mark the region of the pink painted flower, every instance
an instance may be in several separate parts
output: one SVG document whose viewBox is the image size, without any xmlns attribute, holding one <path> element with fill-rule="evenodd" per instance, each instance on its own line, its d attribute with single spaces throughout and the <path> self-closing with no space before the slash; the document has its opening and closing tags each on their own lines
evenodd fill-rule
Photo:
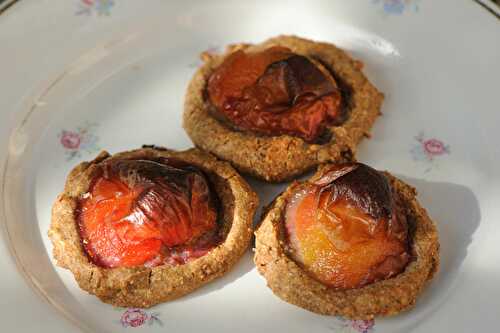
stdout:
<svg viewBox="0 0 500 333">
<path fill-rule="evenodd" d="M 77 149 L 79 148 L 81 143 L 81 139 L 82 139 L 80 134 L 75 132 L 63 130 L 60 139 L 61 144 L 66 148 L 69 149 Z"/>
<path fill-rule="evenodd" d="M 134 308 L 130 308 L 125 311 L 122 316 L 120 321 L 123 326 L 126 327 L 137 327 L 141 326 L 147 321 L 149 317 L 146 312 L 140 309 Z"/>
<path fill-rule="evenodd" d="M 446 154 L 450 154 L 450 146 L 446 144 L 442 141 L 438 139 L 434 138 L 425 138 L 424 132 L 421 132 L 414 138 L 419 142 L 412 147 L 411 152 L 415 161 L 420 161 L 433 162 L 438 157 L 444 156 Z M 425 172 L 431 171 L 430 165 Z"/>
<path fill-rule="evenodd" d="M 366 333 L 371 331 L 374 326 L 374 320 L 352 320 L 351 323 L 352 328 L 361 333 Z"/>
<path fill-rule="evenodd" d="M 75 14 L 78 15 L 86 15 L 91 16 L 94 12 L 101 16 L 109 16 L 111 12 L 111 8 L 114 4 L 114 0 L 81 0 L 76 4 L 78 4 L 78 8 Z"/>
<path fill-rule="evenodd" d="M 100 148 L 97 143 L 99 138 L 94 133 L 95 128 L 98 124 L 86 122 L 83 126 L 79 126 L 75 129 L 63 129 L 59 132 L 57 136 L 58 140 L 64 149 L 68 161 L 72 159 L 81 157 L 83 152 L 94 153 L 100 150 Z"/>
<path fill-rule="evenodd" d="M 437 139 L 430 139 L 423 141 L 423 146 L 425 150 L 426 153 L 432 155 L 441 155 L 445 153 L 446 153 L 446 147 L 443 142 Z"/>
</svg>

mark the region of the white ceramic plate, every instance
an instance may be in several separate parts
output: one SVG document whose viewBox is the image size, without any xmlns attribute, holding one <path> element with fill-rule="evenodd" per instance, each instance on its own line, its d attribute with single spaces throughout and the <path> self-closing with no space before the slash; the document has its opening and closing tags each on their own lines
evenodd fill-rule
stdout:
<svg viewBox="0 0 500 333">
<path fill-rule="evenodd" d="M 117 332 L 135 329 L 152 332 L 258 332 L 264 331 L 307 332 L 444 332 L 497 332 L 500 309 L 500 206 L 499 91 L 500 69 L 500 20 L 474 1 L 386 0 L 336 1 L 240 1 L 20 0 L 0 16 L 0 157 L 2 161 L 0 219 L 3 231 L 0 247 L 0 332 L 65 332 L 76 331 Z M 361 143 L 358 159 L 377 168 L 390 170 L 418 188 L 420 200 L 438 224 L 442 248 L 442 269 L 412 311 L 391 318 L 365 322 L 315 315 L 275 298 L 256 271 L 249 252 L 230 274 L 183 298 L 148 310 L 114 308 L 79 290 L 70 272 L 55 267 L 47 234 L 51 204 L 61 190 L 68 171 L 80 161 L 91 159 L 102 148 L 114 153 L 152 143 L 180 149 L 192 146 L 181 126 L 182 103 L 186 86 L 198 63 L 198 54 L 204 50 L 219 51 L 227 42 L 257 42 L 283 32 L 336 43 L 366 64 L 366 74 L 386 96 L 382 116 L 375 125 L 372 139 Z M 265 204 L 283 187 L 251 181 Z"/>
</svg>

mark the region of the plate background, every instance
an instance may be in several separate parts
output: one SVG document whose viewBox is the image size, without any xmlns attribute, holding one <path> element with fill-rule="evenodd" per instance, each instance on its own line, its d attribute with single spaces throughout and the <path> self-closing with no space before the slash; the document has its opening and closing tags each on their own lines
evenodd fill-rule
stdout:
<svg viewBox="0 0 500 333">
<path fill-rule="evenodd" d="M 468 1 L 403 1 L 403 7 L 385 7 L 387 1 L 330 1 L 298 2 L 262 1 L 255 4 L 225 1 L 209 2 L 115 1 L 113 6 L 98 7 L 100 2 L 70 1 L 21 1 L 0 16 L 0 42 L 2 46 L 0 116 L 0 158 L 7 160 L 3 167 L 1 216 L 4 240 L 0 246 L 2 275 L 0 310 L 3 328 L 10 330 L 67 332 L 75 329 L 45 302 L 50 301 L 81 327 L 90 331 L 114 331 L 125 329 L 119 321 L 125 310 L 116 310 L 79 291 L 68 272 L 53 267 L 47 237 L 50 205 L 61 188 L 66 174 L 78 161 L 92 158 L 100 147 L 115 152 L 151 143 L 182 149 L 191 145 L 179 124 L 185 86 L 198 63 L 197 54 L 210 48 L 214 53 L 227 43 L 243 41 L 257 42 L 280 33 L 290 33 L 336 43 L 366 63 L 366 74 L 386 95 L 383 114 L 375 126 L 372 139 L 363 141 L 357 158 L 378 168 L 390 170 L 418 188 L 419 198 L 439 225 L 442 247 L 443 269 L 412 312 L 375 323 L 375 331 L 470 331 L 476 329 L 496 331 L 500 292 L 497 282 L 500 278 L 499 251 L 500 228 L 495 223 L 500 216 L 498 206 L 500 153 L 496 128 L 499 122 L 498 87 L 500 49 L 498 20 L 476 4 Z M 154 308 L 145 314 L 153 325 L 137 329 L 188 331 L 200 330 L 239 331 L 271 330 L 360 331 L 336 319 L 314 315 L 282 302 L 272 295 L 254 269 L 250 252 L 230 275 L 180 300 Z M 264 203 L 281 188 L 253 181 Z M 43 297 L 33 294 L 14 266 L 16 261 L 21 274 Z M 157 312 L 163 327 L 153 318 Z M 77 135 L 81 143 L 73 148 Z M 228 22 L 234 24 L 234 29 L 227 29 Z"/>
</svg>

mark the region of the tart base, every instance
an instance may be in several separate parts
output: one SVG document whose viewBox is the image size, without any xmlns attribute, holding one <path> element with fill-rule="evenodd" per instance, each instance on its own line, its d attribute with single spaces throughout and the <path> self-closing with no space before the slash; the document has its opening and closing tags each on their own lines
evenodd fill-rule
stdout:
<svg viewBox="0 0 500 333">
<path fill-rule="evenodd" d="M 418 296 L 434 275 L 438 269 L 439 263 L 439 246 L 437 230 L 433 222 L 429 217 L 425 209 L 420 206 L 416 199 L 416 190 L 390 174 L 385 173 L 393 189 L 400 195 L 410 225 L 411 245 L 413 260 L 408 264 L 403 272 L 392 278 L 376 282 L 358 289 L 342 290 L 336 290 L 328 287 L 310 276 L 294 261 L 286 254 L 283 221 L 287 198 L 292 192 L 297 183 L 293 184 L 270 205 L 261 224 L 255 233 L 256 240 L 254 261 L 260 274 L 264 276 L 273 293 L 285 301 L 313 312 L 325 315 L 338 315 L 354 319 L 371 319 L 377 316 L 387 316 L 396 314 L 413 307 Z"/>
<path fill-rule="evenodd" d="M 353 59 L 342 50 L 331 44 L 317 42 L 292 36 L 280 36 L 256 45 L 243 44 L 231 45 L 223 55 L 204 55 L 204 65 L 196 72 L 189 85 L 186 93 L 183 120 L 183 126 L 195 145 L 229 162 L 240 171 L 271 182 L 285 181 L 303 173 L 322 163 L 350 161 L 354 159 L 357 145 L 364 136 L 369 136 L 369 131 L 380 112 L 380 108 L 384 97 L 368 80 L 361 71 L 361 63 Z M 332 137 L 324 144 L 309 144 L 300 138 L 286 135 L 276 136 L 264 136 L 235 130 L 213 117 L 210 113 L 211 106 L 205 95 L 205 91 L 209 77 L 228 55 L 240 48 L 249 52 L 262 50 L 272 46 L 286 46 L 294 52 L 318 60 L 332 70 L 337 80 L 349 88 L 347 104 L 347 120 L 339 126 L 327 126 Z"/>
<path fill-rule="evenodd" d="M 180 297 L 221 276 L 233 266 L 245 252 L 251 242 L 253 217 L 258 204 L 258 198 L 248 185 L 228 163 L 218 160 L 210 154 L 194 149 L 180 152 L 157 148 L 145 148 L 111 155 L 103 151 L 94 161 L 81 163 L 73 169 L 68 177 L 63 194 L 59 195 L 53 207 L 51 225 L 48 233 L 53 245 L 53 254 L 58 266 L 68 269 L 72 272 L 80 288 L 100 298 L 103 302 L 122 307 L 150 307 L 156 304 Z M 102 268 L 92 263 L 83 249 L 75 215 L 75 211 L 79 197 L 88 190 L 92 177 L 99 163 L 111 159 L 152 159 L 160 157 L 177 159 L 194 165 L 206 173 L 221 202 L 222 231 L 225 236 L 224 241 L 204 256 L 182 265 L 174 266 L 163 265 L 151 268 L 141 266 L 129 268 Z"/>
</svg>

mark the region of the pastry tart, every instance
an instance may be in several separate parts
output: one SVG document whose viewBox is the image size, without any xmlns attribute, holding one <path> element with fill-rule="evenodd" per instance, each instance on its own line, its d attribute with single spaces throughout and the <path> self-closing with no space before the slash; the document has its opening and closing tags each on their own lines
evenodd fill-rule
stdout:
<svg viewBox="0 0 500 333">
<path fill-rule="evenodd" d="M 383 96 L 368 80 L 362 72 L 362 62 L 353 59 L 346 53 L 332 44 L 322 43 L 291 36 L 280 36 L 255 45 L 243 44 L 232 45 L 222 55 L 206 54 L 202 55 L 204 63 L 191 80 L 186 94 L 183 126 L 195 145 L 231 163 L 239 170 L 267 181 L 278 182 L 293 178 L 322 163 L 351 161 L 355 154 L 357 144 L 369 131 L 380 112 Z"/>
<path fill-rule="evenodd" d="M 243 179 L 228 163 L 218 160 L 211 155 L 196 149 L 177 151 L 154 147 L 146 148 L 110 155 L 105 151 L 91 162 L 81 163 L 72 170 L 67 180 L 63 193 L 59 195 L 53 206 L 49 236 L 53 244 L 53 254 L 59 266 L 70 270 L 81 288 L 98 297 L 104 302 L 123 307 L 147 307 L 182 296 L 224 274 L 238 261 L 248 247 L 252 236 L 252 221 L 258 202 L 257 196 Z"/>
<path fill-rule="evenodd" d="M 416 200 L 416 190 L 387 172 L 380 172 L 360 163 L 333 164 L 323 165 L 312 178 L 302 183 L 294 182 L 269 206 L 257 231 L 254 260 L 259 272 L 264 276 L 273 292 L 281 299 L 316 313 L 328 315 L 339 315 L 355 319 L 370 319 L 376 316 L 394 315 L 413 306 L 418 296 L 437 271 L 439 262 L 439 245 L 436 227 L 425 211 Z"/>
</svg>

